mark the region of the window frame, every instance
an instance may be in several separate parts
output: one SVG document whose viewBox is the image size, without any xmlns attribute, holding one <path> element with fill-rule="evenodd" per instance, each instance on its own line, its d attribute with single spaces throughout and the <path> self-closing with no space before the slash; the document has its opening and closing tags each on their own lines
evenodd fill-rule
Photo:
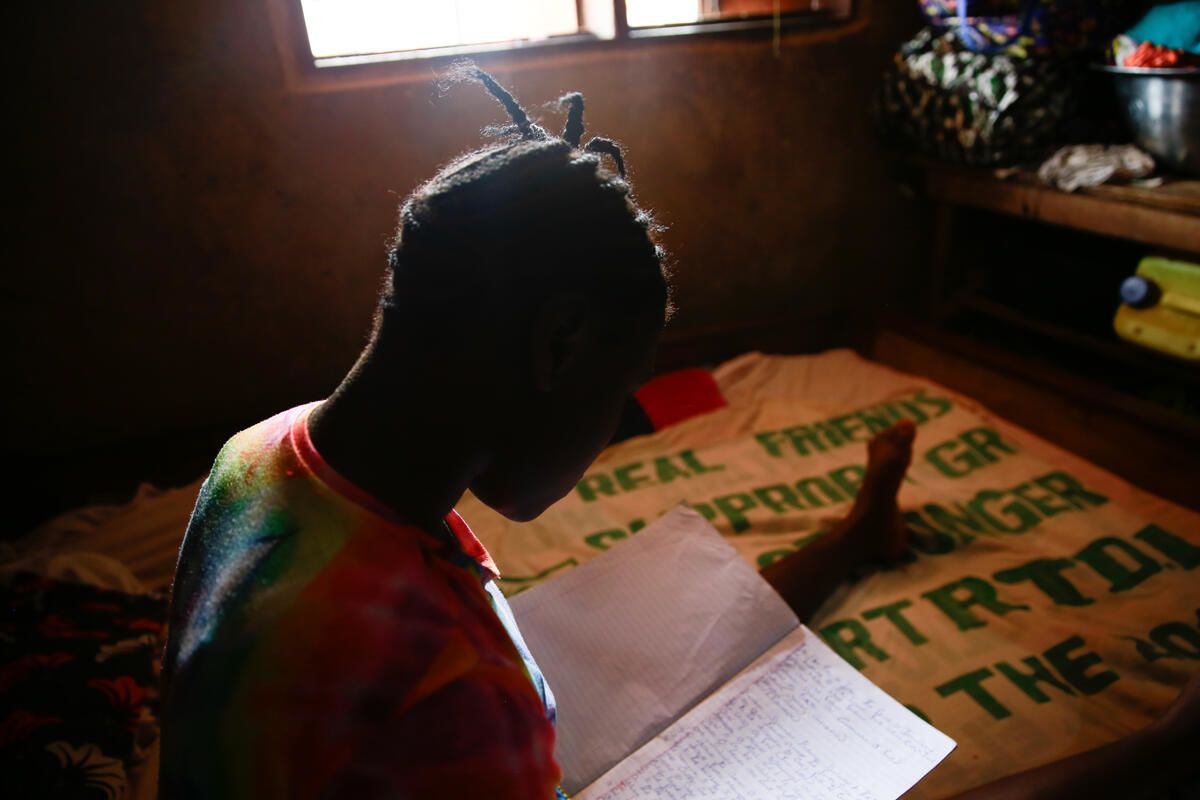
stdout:
<svg viewBox="0 0 1200 800">
<path fill-rule="evenodd" d="M 575 0 L 583 24 L 586 3 L 595 2 L 612 3 L 613 36 L 606 37 L 587 32 L 530 42 L 502 42 L 314 59 L 300 0 L 265 0 L 286 89 L 294 93 L 328 92 L 427 81 L 446 70 L 456 60 L 469 56 L 482 66 L 512 72 L 601 59 L 636 48 L 684 42 L 703 42 L 711 46 L 722 41 L 743 43 L 762 39 L 789 40 L 796 36 L 832 29 L 860 28 L 864 22 L 857 0 L 845 0 L 846 11 L 839 14 L 828 11 L 789 12 L 776 19 L 769 17 L 714 20 L 641 28 L 629 28 L 625 15 L 624 0 Z"/>
</svg>

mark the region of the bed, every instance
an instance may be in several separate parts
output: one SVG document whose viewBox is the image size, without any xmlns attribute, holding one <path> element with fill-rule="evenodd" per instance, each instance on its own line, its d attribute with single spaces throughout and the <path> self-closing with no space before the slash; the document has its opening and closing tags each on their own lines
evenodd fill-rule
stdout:
<svg viewBox="0 0 1200 800">
<path fill-rule="evenodd" d="M 511 524 L 468 495 L 458 506 L 500 565 L 502 589 L 511 596 L 608 550 L 681 501 L 708 517 L 746 559 L 760 568 L 808 543 L 848 509 L 861 475 L 870 434 L 905 416 L 919 427 L 913 462 L 900 501 L 912 538 L 912 558 L 892 568 L 869 570 L 832 596 L 809 624 L 841 655 L 873 681 L 959 742 L 956 752 L 907 796 L 934 799 L 1110 741 L 1145 725 L 1167 706 L 1200 661 L 1200 515 L 1161 500 L 991 414 L 982 405 L 934 383 L 867 361 L 846 349 L 810 356 L 742 355 L 711 370 L 718 400 L 655 431 L 607 448 L 573 491 L 533 523 Z M 58 517 L 1 552 L 7 575 L 23 571 L 84 582 L 135 595 L 168 589 L 177 547 L 200 481 L 168 492 L 147 486 L 127 505 L 85 509 Z M 153 744 L 143 740 L 120 793 L 153 797 Z"/>
</svg>

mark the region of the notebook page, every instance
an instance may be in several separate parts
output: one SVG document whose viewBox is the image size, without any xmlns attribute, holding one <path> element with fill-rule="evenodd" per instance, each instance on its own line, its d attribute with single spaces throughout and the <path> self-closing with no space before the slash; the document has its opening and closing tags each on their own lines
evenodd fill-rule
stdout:
<svg viewBox="0 0 1200 800">
<path fill-rule="evenodd" d="M 952 751 L 956 743 L 910 712 L 848 665 L 803 625 L 771 649 L 758 661 L 576 797 L 576 800 L 830 800 L 896 800 Z"/>
<path fill-rule="evenodd" d="M 762 578 L 697 511 L 681 506 L 582 566 L 513 597 L 510 603 L 524 638 L 558 701 L 558 730 L 555 755 L 564 772 L 563 787 L 571 793 L 589 784 L 753 661 L 800 624 L 794 614 Z"/>
</svg>

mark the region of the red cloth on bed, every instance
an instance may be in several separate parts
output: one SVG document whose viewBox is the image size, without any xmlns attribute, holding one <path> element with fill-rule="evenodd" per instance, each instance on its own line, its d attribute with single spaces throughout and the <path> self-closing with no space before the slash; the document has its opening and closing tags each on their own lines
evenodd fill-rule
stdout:
<svg viewBox="0 0 1200 800">
<path fill-rule="evenodd" d="M 187 533 L 177 576 L 166 670 L 162 774 L 164 797 L 263 797 L 553 798 L 560 772 L 553 758 L 553 700 L 517 631 L 506 603 L 494 584 L 495 571 L 489 555 L 458 515 L 451 513 L 445 530 L 426 531 L 396 520 L 382 504 L 332 470 L 318 454 L 306 432 L 308 405 L 283 413 L 235 436 L 223 449 L 201 493 Z"/>
<path fill-rule="evenodd" d="M 727 405 L 726 401 L 710 372 L 701 368 L 689 368 L 671 372 L 653 379 L 640 388 L 635 397 L 657 431 L 695 416 L 717 410 Z"/>
</svg>

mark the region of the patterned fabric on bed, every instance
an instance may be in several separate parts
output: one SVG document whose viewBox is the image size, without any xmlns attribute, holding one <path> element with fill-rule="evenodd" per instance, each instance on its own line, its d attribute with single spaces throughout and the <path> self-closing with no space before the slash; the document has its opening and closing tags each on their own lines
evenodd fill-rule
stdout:
<svg viewBox="0 0 1200 800">
<path fill-rule="evenodd" d="M 126 796 L 130 773 L 141 765 L 158 734 L 156 717 L 158 656 L 166 609 L 164 597 L 128 594 L 21 573 L 0 588 L 4 615 L 0 623 L 0 796 L 11 799 L 52 797 L 63 800 L 115 800 Z"/>
</svg>

